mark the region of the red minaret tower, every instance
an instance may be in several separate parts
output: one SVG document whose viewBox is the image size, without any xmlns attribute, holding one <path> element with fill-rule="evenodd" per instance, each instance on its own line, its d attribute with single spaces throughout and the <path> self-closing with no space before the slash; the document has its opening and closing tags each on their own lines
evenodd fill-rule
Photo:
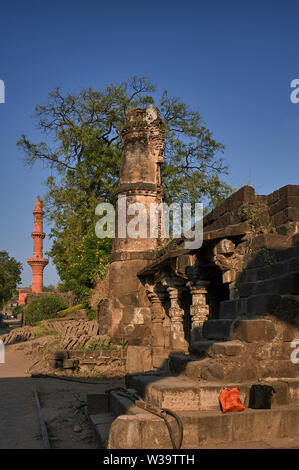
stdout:
<svg viewBox="0 0 299 470">
<path fill-rule="evenodd" d="M 43 258 L 43 240 L 46 235 L 43 231 L 43 218 L 44 212 L 42 209 L 42 202 L 38 196 L 35 203 L 35 208 L 33 212 L 34 218 L 34 230 L 31 235 L 34 241 L 33 248 L 33 258 L 28 258 L 27 261 L 32 269 L 32 293 L 41 293 L 43 290 L 43 271 L 45 267 L 48 263 L 48 259 Z"/>
</svg>

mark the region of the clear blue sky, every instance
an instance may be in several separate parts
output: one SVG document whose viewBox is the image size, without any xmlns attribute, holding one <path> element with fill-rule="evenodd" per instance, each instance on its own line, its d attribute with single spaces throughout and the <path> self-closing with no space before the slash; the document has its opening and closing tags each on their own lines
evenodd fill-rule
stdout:
<svg viewBox="0 0 299 470">
<path fill-rule="evenodd" d="M 31 271 L 25 262 L 32 252 L 32 240 L 30 236 L 33 226 L 32 210 L 36 196 L 45 192 L 43 184 L 49 171 L 38 165 L 31 170 L 23 166 L 22 155 L 15 145 L 21 133 L 26 133 L 32 140 L 39 141 L 39 135 L 31 118 L 34 105 L 46 103 L 48 92 L 60 84 L 64 91 L 78 91 L 82 86 L 103 87 L 109 83 L 120 82 L 133 74 L 149 76 L 160 90 L 165 88 L 199 110 L 217 140 L 226 145 L 225 159 L 230 168 L 228 182 L 235 187 L 250 183 L 259 194 L 267 194 L 286 184 L 299 184 L 299 102 L 296 106 L 290 102 L 290 81 L 299 77 L 299 4 L 295 1 L 190 1 L 163 0 L 139 1 L 66 0 L 46 2 L 27 0 L 1 2 L 0 27 L 0 77 L 6 84 L 6 104 L 0 104 L 0 221 L 0 250 L 6 250 L 24 264 L 23 285 L 31 284 Z M 45 270 L 45 284 L 56 283 L 57 277 L 54 266 L 50 265 Z M 45 249 L 51 243 L 45 239 Z"/>
</svg>

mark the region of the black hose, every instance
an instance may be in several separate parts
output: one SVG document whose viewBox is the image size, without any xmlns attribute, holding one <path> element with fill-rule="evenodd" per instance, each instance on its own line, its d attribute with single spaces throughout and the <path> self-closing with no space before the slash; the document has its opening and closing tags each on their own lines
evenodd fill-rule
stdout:
<svg viewBox="0 0 299 470">
<path fill-rule="evenodd" d="M 174 449 L 180 449 L 182 444 L 183 436 L 183 424 L 179 416 L 175 413 L 169 409 L 161 408 L 159 413 L 154 412 L 147 408 L 147 411 L 152 413 L 162 418 L 164 421 L 167 427 L 173 448 Z M 104 392 L 108 395 L 113 392 L 119 394 L 119 395 L 129 399 L 133 402 L 140 400 L 145 403 L 137 393 L 133 393 L 122 387 L 111 389 Z M 178 425 L 179 429 L 179 435 L 178 444 L 176 444 L 173 434 L 172 429 L 167 419 L 167 414 L 173 417 L 176 421 Z"/>
<path fill-rule="evenodd" d="M 172 443 L 173 449 L 181 449 L 182 442 L 183 438 L 183 424 L 180 418 L 177 414 L 172 411 L 168 409 L 162 408 L 162 410 L 166 413 L 161 415 L 168 429 L 169 435 Z M 179 435 L 178 444 L 176 444 L 173 434 L 172 428 L 171 427 L 167 419 L 166 414 L 168 414 L 173 417 L 176 421 L 178 425 L 179 429 Z"/>
</svg>

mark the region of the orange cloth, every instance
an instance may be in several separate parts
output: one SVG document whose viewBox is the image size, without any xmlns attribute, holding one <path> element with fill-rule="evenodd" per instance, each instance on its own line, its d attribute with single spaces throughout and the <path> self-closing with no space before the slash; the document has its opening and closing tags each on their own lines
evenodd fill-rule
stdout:
<svg viewBox="0 0 299 470">
<path fill-rule="evenodd" d="M 246 408 L 245 407 L 242 403 L 239 396 L 239 389 L 237 387 L 231 388 L 230 388 L 222 390 L 219 396 L 219 400 L 222 408 L 222 412 L 224 413 L 228 411 L 233 412 L 242 411 Z"/>
</svg>

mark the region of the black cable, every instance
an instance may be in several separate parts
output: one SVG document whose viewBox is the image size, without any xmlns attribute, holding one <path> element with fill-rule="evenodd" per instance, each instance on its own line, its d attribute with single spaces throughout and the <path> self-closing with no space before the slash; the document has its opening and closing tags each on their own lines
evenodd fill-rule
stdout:
<svg viewBox="0 0 299 470">
<path fill-rule="evenodd" d="M 166 415 L 162 414 L 161 415 L 168 429 L 173 448 L 174 449 L 180 449 L 182 444 L 183 436 L 183 424 L 180 418 L 177 414 L 172 411 L 168 409 L 162 408 L 162 411 L 164 411 Z M 173 434 L 173 432 L 171 427 L 167 419 L 166 414 L 168 414 L 173 417 L 176 421 L 178 425 L 179 429 L 179 435 L 178 444 L 176 444 Z"/>
</svg>

